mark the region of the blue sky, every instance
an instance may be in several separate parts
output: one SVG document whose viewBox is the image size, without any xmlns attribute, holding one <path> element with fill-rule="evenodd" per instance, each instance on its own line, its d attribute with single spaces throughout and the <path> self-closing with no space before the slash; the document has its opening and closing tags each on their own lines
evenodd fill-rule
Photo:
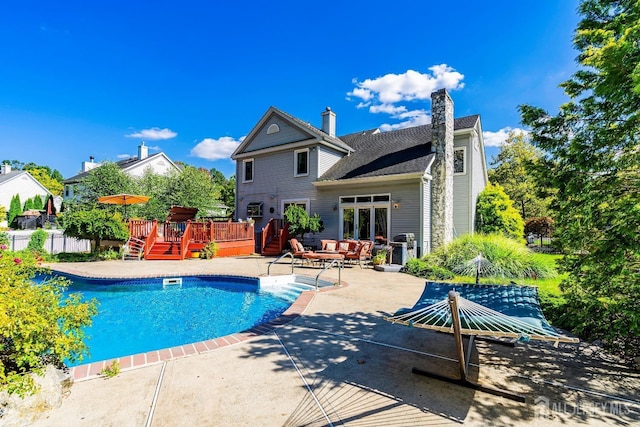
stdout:
<svg viewBox="0 0 640 427">
<path fill-rule="evenodd" d="M 578 0 L 499 1 L 495 2 L 462 1 L 450 2 L 405 1 L 301 2 L 112 1 L 108 2 L 28 1 L 4 2 L 0 7 L 0 159 L 33 162 L 59 169 L 66 178 L 76 174 L 90 155 L 100 162 L 134 156 L 142 139 L 152 152 L 163 151 L 174 160 L 208 168 L 216 167 L 228 176 L 235 171 L 229 155 L 271 104 L 320 128 L 322 111 L 328 106 L 336 113 L 338 135 L 373 128 L 389 129 L 430 122 L 430 91 L 447 86 L 453 99 L 456 117 L 481 114 L 488 160 L 498 152 L 496 146 L 509 129 L 522 128 L 516 106 L 527 103 L 555 112 L 567 99 L 558 85 L 576 70 L 572 36 L 579 18 L 576 12 Z"/>
</svg>

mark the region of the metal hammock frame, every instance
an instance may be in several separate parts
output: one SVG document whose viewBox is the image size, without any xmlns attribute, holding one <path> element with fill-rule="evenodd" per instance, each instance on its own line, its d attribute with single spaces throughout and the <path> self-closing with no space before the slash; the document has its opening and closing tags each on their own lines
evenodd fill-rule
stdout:
<svg viewBox="0 0 640 427">
<path fill-rule="evenodd" d="M 455 340 L 460 372 L 460 378 L 453 378 L 415 368 L 411 369 L 413 373 L 429 376 L 521 402 L 525 401 L 524 396 L 506 391 L 474 383 L 468 380 L 468 365 L 475 336 L 504 337 L 513 338 L 527 342 L 531 339 L 554 342 L 556 347 L 559 342 L 576 343 L 580 341 L 576 338 L 567 337 L 541 326 L 537 326 L 512 316 L 509 316 L 463 298 L 454 290 L 450 290 L 446 299 L 423 308 L 384 318 L 393 323 L 398 323 L 442 332 L 453 333 Z M 462 335 L 470 335 L 465 362 L 464 345 Z"/>
</svg>

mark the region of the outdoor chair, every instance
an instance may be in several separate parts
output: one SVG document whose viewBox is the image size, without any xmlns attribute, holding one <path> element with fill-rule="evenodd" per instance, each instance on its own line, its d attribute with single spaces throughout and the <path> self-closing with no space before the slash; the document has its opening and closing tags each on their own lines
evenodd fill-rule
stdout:
<svg viewBox="0 0 640 427">
<path fill-rule="evenodd" d="M 373 248 L 373 242 L 369 241 L 362 241 L 357 244 L 355 251 L 350 251 L 345 254 L 345 260 L 349 260 L 351 262 L 357 260 L 361 269 L 362 267 L 362 261 L 366 261 L 371 259 L 372 255 L 371 253 Z"/>
<path fill-rule="evenodd" d="M 335 240 L 321 240 L 321 250 L 326 251 L 337 251 L 338 249 L 338 242 Z"/>
<path fill-rule="evenodd" d="M 291 248 L 291 252 L 294 257 L 300 259 L 303 263 L 307 260 L 303 257 L 304 254 L 313 253 L 313 251 L 311 250 L 305 249 L 301 243 L 295 238 L 291 238 L 289 242 Z"/>
</svg>

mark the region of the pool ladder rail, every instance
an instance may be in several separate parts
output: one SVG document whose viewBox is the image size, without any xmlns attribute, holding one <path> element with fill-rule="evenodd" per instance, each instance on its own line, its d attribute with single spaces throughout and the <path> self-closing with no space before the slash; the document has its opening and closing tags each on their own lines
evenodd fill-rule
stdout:
<svg viewBox="0 0 640 427">
<path fill-rule="evenodd" d="M 318 291 L 319 289 L 319 277 L 327 270 L 335 265 L 339 266 L 338 267 L 338 285 L 340 286 L 342 282 L 341 279 L 341 272 L 343 265 L 343 261 L 341 260 L 334 259 L 327 265 L 316 275 L 315 282 L 315 290 Z M 270 276 L 270 269 L 272 264 L 277 263 L 281 259 L 290 255 L 291 259 L 291 275 L 294 271 L 295 258 L 291 252 L 286 252 L 277 258 L 273 261 L 269 263 L 267 271 L 267 276 Z"/>
</svg>

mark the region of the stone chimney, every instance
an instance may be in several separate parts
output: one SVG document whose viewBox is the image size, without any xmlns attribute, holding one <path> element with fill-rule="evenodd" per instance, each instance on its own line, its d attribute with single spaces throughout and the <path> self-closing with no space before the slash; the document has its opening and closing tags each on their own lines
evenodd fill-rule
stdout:
<svg viewBox="0 0 640 427">
<path fill-rule="evenodd" d="M 82 165 L 81 172 L 86 172 L 91 170 L 99 166 L 99 164 L 94 162 L 94 157 L 92 156 L 90 156 L 90 160 L 87 162 L 82 162 Z"/>
<path fill-rule="evenodd" d="M 148 157 L 148 148 L 149 147 L 145 146 L 144 141 L 142 141 L 140 146 L 138 146 L 138 160 L 140 160 L 144 159 Z"/>
<path fill-rule="evenodd" d="M 334 138 L 336 134 L 336 114 L 331 111 L 330 107 L 326 107 L 326 110 L 322 114 L 322 131 L 328 134 Z"/>
<path fill-rule="evenodd" d="M 445 88 L 431 94 L 432 104 L 432 150 L 435 154 L 435 158 L 431 168 L 432 232 L 432 249 L 435 249 L 453 240 L 453 155 L 454 133 L 453 102 Z"/>
<path fill-rule="evenodd" d="M 1 170 L 1 174 L 6 175 L 4 174 L 8 174 L 11 172 L 11 168 L 12 169 L 10 164 L 3 163 L 2 166 Z"/>
</svg>

